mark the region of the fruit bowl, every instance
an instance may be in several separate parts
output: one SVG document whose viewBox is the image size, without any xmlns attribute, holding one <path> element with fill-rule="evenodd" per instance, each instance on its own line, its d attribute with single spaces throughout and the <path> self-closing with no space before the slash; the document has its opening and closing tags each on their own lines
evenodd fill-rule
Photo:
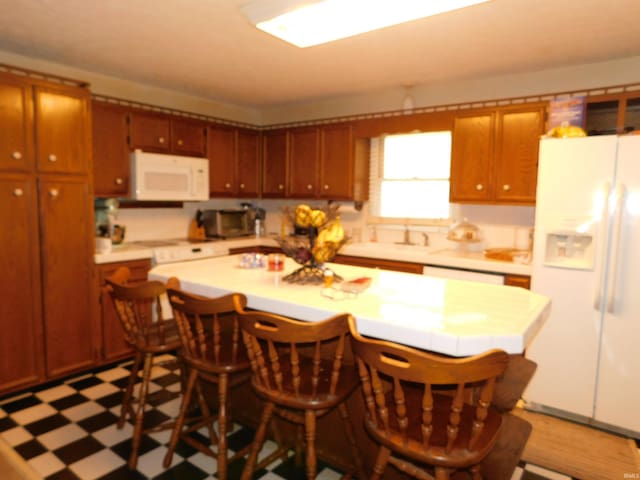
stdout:
<svg viewBox="0 0 640 480">
<path fill-rule="evenodd" d="M 323 264 L 332 260 L 340 249 L 348 240 L 345 236 L 338 213 L 338 207 L 330 204 L 325 208 L 312 208 L 304 204 L 297 206 L 293 212 L 283 212 L 290 216 L 293 223 L 298 227 L 307 228 L 307 236 L 281 236 L 275 238 L 283 252 L 303 267 L 282 278 L 286 281 L 294 283 L 322 283 L 324 272 Z M 336 276 L 334 280 L 342 280 Z"/>
</svg>

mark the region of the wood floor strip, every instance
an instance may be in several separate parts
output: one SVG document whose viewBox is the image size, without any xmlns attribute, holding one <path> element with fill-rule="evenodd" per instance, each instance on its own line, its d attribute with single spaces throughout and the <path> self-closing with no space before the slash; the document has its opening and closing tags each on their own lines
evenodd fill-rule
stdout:
<svg viewBox="0 0 640 480">
<path fill-rule="evenodd" d="M 640 478 L 640 458 L 634 440 L 547 415 L 516 408 L 513 413 L 529 421 L 534 428 L 523 453 L 522 460 L 584 480 L 606 480 L 630 478 Z"/>
</svg>

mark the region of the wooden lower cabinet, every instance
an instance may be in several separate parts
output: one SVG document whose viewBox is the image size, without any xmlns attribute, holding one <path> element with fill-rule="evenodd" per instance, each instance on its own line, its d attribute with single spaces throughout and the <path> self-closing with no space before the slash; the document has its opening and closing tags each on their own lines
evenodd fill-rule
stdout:
<svg viewBox="0 0 640 480">
<path fill-rule="evenodd" d="M 423 272 L 423 265 L 418 263 L 399 261 L 394 260 L 363 257 L 344 255 L 339 254 L 334 258 L 333 263 L 344 264 L 370 268 L 377 268 L 385 270 L 389 270 L 409 273 L 422 274 Z"/>
<path fill-rule="evenodd" d="M 38 180 L 40 238 L 41 250 L 43 315 L 45 334 L 46 372 L 48 377 L 56 377 L 93 366 L 96 356 L 94 342 L 93 271 L 92 253 L 90 242 L 93 237 L 93 224 L 92 205 L 88 182 L 81 178 L 58 177 Z"/>
<path fill-rule="evenodd" d="M 515 286 L 521 287 L 526 289 L 530 289 L 531 276 L 522 275 L 514 275 L 510 274 L 505 276 L 504 285 Z"/>
<path fill-rule="evenodd" d="M 100 357 L 102 363 L 107 363 L 133 355 L 134 351 L 124 339 L 124 335 L 122 327 L 118 318 L 111 299 L 109 295 L 105 290 L 105 279 L 113 274 L 119 267 L 124 266 L 128 267 L 131 272 L 130 282 L 133 284 L 146 281 L 150 267 L 150 261 L 146 259 L 123 262 L 103 264 L 97 266 L 98 280 L 100 295 L 99 299 L 101 324 L 101 353 Z"/>
<path fill-rule="evenodd" d="M 21 176 L 0 178 L 0 220 L 4 228 L 0 229 L 0 272 L 0 290 L 1 294 L 0 313 L 0 393 L 19 389 L 38 382 L 44 379 L 43 334 L 41 316 L 38 232 L 36 219 L 37 199 L 35 182 L 32 178 Z"/>
</svg>

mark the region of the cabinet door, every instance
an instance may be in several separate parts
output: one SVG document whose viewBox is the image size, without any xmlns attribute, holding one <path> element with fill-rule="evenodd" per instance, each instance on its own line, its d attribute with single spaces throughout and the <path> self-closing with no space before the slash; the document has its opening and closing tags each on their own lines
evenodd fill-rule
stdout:
<svg viewBox="0 0 640 480">
<path fill-rule="evenodd" d="M 353 144 L 350 125 L 338 125 L 334 126 L 323 127 L 321 133 L 321 150 L 319 192 L 320 198 L 339 200 L 337 199 L 348 200 L 353 199 L 354 177 Z"/>
<path fill-rule="evenodd" d="M 129 139 L 131 148 L 154 152 L 165 153 L 169 151 L 170 146 L 169 142 L 170 138 L 170 118 L 164 115 L 151 113 L 139 112 L 132 112 L 130 115 L 130 120 Z"/>
<path fill-rule="evenodd" d="M 225 197 L 234 195 L 236 190 L 236 130 L 231 128 L 212 126 L 208 128 L 207 136 L 209 159 L 209 171 L 210 181 L 209 185 L 211 197 Z"/>
<path fill-rule="evenodd" d="M 93 223 L 89 185 L 84 180 L 66 179 L 46 179 L 39 182 L 43 308 L 45 332 L 46 371 L 49 376 L 57 376 L 92 366 L 94 362 L 93 325 L 92 275 L 93 261 L 91 248 Z"/>
<path fill-rule="evenodd" d="M 289 138 L 289 152 L 288 167 L 289 173 L 288 196 L 296 198 L 315 198 L 317 193 L 319 158 L 319 133 L 317 128 L 302 128 L 291 130 Z"/>
<path fill-rule="evenodd" d="M 19 177 L 14 178 L 2 177 L 0 181 L 0 221 L 4 227 L 0 231 L 0 271 L 4 272 L 0 278 L 0 288 L 2 299 L 0 303 L 0 382 L 0 392 L 15 390 L 42 380 L 44 372 L 42 358 L 43 353 L 40 293 L 38 236 L 37 229 L 37 200 L 34 181 Z"/>
<path fill-rule="evenodd" d="M 287 182 L 287 157 L 288 135 L 286 130 L 274 130 L 263 133 L 262 181 L 262 196 L 269 198 L 283 198 L 285 195 L 285 186 Z"/>
<path fill-rule="evenodd" d="M 259 133 L 248 130 L 239 130 L 237 138 L 237 167 L 238 189 L 238 196 L 243 197 L 255 197 L 259 196 L 260 177 L 260 166 Z"/>
<path fill-rule="evenodd" d="M 147 275 L 150 268 L 150 260 L 138 260 L 128 262 L 104 264 L 99 266 L 100 306 L 102 325 L 102 362 L 108 362 L 130 356 L 134 352 L 130 345 L 125 341 L 122 327 L 109 294 L 104 290 L 105 284 L 105 279 L 113 274 L 119 267 L 124 266 L 128 267 L 131 273 L 129 283 L 134 284 L 143 282 L 147 280 Z"/>
<path fill-rule="evenodd" d="M 495 200 L 501 203 L 534 205 L 536 194 L 539 140 L 544 128 L 544 109 L 542 107 L 535 109 L 521 109 L 498 112 L 497 125 L 495 168 Z"/>
<path fill-rule="evenodd" d="M 94 195 L 104 197 L 125 197 L 129 195 L 130 173 L 129 149 L 127 143 L 127 135 L 128 129 L 126 108 L 95 101 L 92 104 L 92 128 L 93 134 L 92 143 L 93 151 Z"/>
<path fill-rule="evenodd" d="M 171 151 L 176 154 L 189 156 L 206 157 L 207 148 L 206 141 L 205 127 L 201 122 L 178 119 L 171 119 Z"/>
<path fill-rule="evenodd" d="M 32 146 L 33 142 L 31 137 L 32 127 L 32 114 L 31 89 L 29 85 L 11 77 L 0 76 L 0 133 L 0 170 L 28 171 L 33 167 Z"/>
<path fill-rule="evenodd" d="M 72 91 L 54 87 L 45 87 L 35 86 L 34 90 L 36 133 L 36 154 L 38 170 L 42 172 L 53 173 L 76 173 L 87 174 L 91 163 L 87 161 L 88 143 L 90 136 L 88 130 L 88 94 L 76 90 Z"/>
<path fill-rule="evenodd" d="M 493 151 L 494 119 L 494 114 L 455 117 L 452 144 L 451 174 L 450 181 L 450 202 L 486 202 L 492 198 L 491 183 L 491 175 Z"/>
</svg>

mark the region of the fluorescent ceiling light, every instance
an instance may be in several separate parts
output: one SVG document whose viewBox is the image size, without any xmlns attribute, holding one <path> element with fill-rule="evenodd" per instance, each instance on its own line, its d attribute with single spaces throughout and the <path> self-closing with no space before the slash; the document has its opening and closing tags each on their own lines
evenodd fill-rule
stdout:
<svg viewBox="0 0 640 480">
<path fill-rule="evenodd" d="M 295 0 L 256 0 L 243 7 L 246 17 L 260 29 L 299 47 L 305 47 L 321 44 L 402 23 L 485 2 L 489 0 L 317 0 L 313 1 Z"/>
</svg>

